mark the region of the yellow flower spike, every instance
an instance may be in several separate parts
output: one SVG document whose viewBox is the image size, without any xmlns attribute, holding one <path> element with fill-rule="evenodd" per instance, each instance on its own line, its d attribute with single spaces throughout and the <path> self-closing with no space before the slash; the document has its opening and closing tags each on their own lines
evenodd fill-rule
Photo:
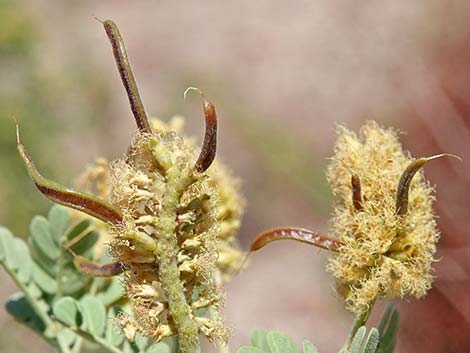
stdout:
<svg viewBox="0 0 470 353">
<path fill-rule="evenodd" d="M 430 272 L 439 235 L 432 210 L 432 189 L 422 176 L 415 173 L 428 161 L 445 155 L 418 159 L 414 161 L 404 153 L 393 130 L 383 128 L 374 122 L 368 122 L 361 130 L 360 137 L 343 127 L 339 128 L 338 142 L 335 147 L 335 155 L 328 169 L 327 176 L 334 193 L 341 197 L 342 202 L 336 206 L 332 223 L 332 234 L 345 243 L 336 254 L 331 256 L 327 268 L 337 279 L 343 288 L 347 286 L 346 301 L 352 311 L 358 314 L 368 311 L 376 297 L 394 298 L 409 295 L 422 297 L 430 287 L 432 279 Z M 359 208 L 358 184 L 354 181 L 355 177 L 360 178 L 361 200 Z M 349 209 L 352 192 L 353 197 L 354 213 Z"/>
<path fill-rule="evenodd" d="M 446 154 L 413 160 L 403 151 L 394 130 L 381 128 L 376 122 L 369 122 L 362 128 L 359 136 L 344 127 L 339 127 L 335 153 L 328 168 L 327 177 L 333 191 L 341 201 L 335 205 L 329 238 L 308 230 L 293 228 L 280 228 L 262 233 L 252 244 L 252 252 L 273 241 L 283 239 L 299 241 L 332 251 L 327 267 L 336 279 L 349 309 L 357 315 L 357 328 L 365 322 L 376 299 L 380 297 L 390 299 L 406 296 L 422 297 L 432 285 L 431 267 L 439 236 L 432 208 L 434 190 L 418 171 L 427 161 L 444 156 L 458 157 Z"/>
<path fill-rule="evenodd" d="M 198 154 L 192 142 L 183 139 L 164 123 L 158 123 L 152 128 L 145 112 L 119 30 L 111 20 L 102 22 L 112 47 L 116 63 L 138 128 L 125 157 L 109 163 L 102 161 L 88 170 L 79 183 L 91 193 L 99 193 L 103 200 L 91 195 L 69 190 L 45 179 L 39 174 L 18 138 L 18 149 L 36 186 L 51 200 L 79 210 L 108 223 L 106 226 L 94 224 L 105 232 L 110 254 L 116 262 L 99 266 L 80 256 L 74 256 L 75 265 L 80 271 L 93 276 L 112 276 L 124 272 L 123 285 L 133 311 L 133 316 L 122 315 L 117 318 L 128 339 L 133 340 L 137 332 L 158 342 L 165 337 L 177 334 L 181 352 L 200 353 L 199 332 L 204 333 L 210 340 L 225 343 L 228 332 L 221 313 L 223 303 L 218 279 L 224 270 L 217 266 L 217 260 L 228 256 L 219 256 L 218 240 L 224 243 L 223 249 L 234 250 L 234 234 L 240 223 L 242 203 L 232 179 L 209 168 L 213 164 L 216 151 L 217 118 L 214 106 L 202 94 L 205 119 L 205 133 L 202 147 Z M 170 124 L 176 129 L 182 128 L 181 118 Z M 197 308 L 206 303 L 208 311 L 201 313 Z"/>
</svg>

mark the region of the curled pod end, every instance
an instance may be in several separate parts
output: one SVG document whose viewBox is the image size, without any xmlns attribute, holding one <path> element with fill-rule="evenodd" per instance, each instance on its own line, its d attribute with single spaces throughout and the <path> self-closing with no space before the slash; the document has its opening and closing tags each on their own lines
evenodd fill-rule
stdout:
<svg viewBox="0 0 470 353">
<path fill-rule="evenodd" d="M 420 158 L 415 160 L 409 164 L 401 176 L 398 185 L 397 189 L 396 202 L 396 214 L 400 216 L 405 215 L 408 210 L 408 198 L 410 185 L 412 180 L 414 176 L 428 161 L 442 157 L 446 156 L 455 158 L 461 161 L 462 159 L 458 156 L 451 154 L 440 154 L 432 156 Z"/>
<path fill-rule="evenodd" d="M 193 87 L 189 87 L 184 93 L 184 98 L 186 98 L 187 93 L 192 90 L 196 91 L 200 94 L 203 99 L 203 109 L 205 117 L 205 131 L 203 143 L 200 153 L 194 167 L 195 171 L 199 173 L 202 173 L 208 169 L 212 163 L 215 158 L 216 154 L 217 144 L 217 117 L 214 105 L 206 99 L 203 93 L 200 89 Z"/>
</svg>

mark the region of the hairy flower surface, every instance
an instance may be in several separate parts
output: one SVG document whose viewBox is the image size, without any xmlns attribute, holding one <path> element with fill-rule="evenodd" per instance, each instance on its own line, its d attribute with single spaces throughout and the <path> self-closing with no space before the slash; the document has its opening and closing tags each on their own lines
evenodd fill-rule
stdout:
<svg viewBox="0 0 470 353">
<path fill-rule="evenodd" d="M 251 251 L 257 251 L 269 243 L 279 240 L 294 240 L 332 251 L 327 268 L 337 280 L 339 291 L 344 295 L 348 308 L 362 320 L 366 320 L 375 300 L 380 297 L 390 299 L 409 295 L 420 298 L 430 289 L 432 280 L 431 269 L 439 236 L 432 208 L 433 189 L 419 171 L 426 162 L 446 154 L 414 159 L 403 151 L 394 130 L 383 128 L 373 121 L 365 124 L 358 135 L 342 126 L 338 127 L 338 137 L 331 163 L 328 168 L 327 177 L 334 193 L 339 199 L 334 208 L 330 235 L 325 235 L 306 229 L 291 227 L 280 227 L 263 232 L 251 243 Z"/>
<path fill-rule="evenodd" d="M 218 224 L 216 247 L 218 255 L 216 263 L 216 271 L 215 278 L 219 285 L 229 280 L 242 264 L 245 255 L 240 249 L 236 235 L 240 226 L 245 202 L 240 193 L 239 181 L 231 175 L 230 170 L 223 164 L 215 160 L 207 171 L 209 178 L 208 183 L 213 186 L 216 192 L 216 199 L 215 218 Z M 110 162 L 102 158 L 98 158 L 93 164 L 89 165 L 86 169 L 77 179 L 75 184 L 77 189 L 85 191 L 111 202 L 112 182 Z M 173 132 L 181 136 L 184 125 L 184 118 L 175 116 L 167 123 L 155 118 L 150 120 L 154 130 L 164 134 Z M 94 224 L 101 232 L 99 242 L 104 244 L 109 243 L 113 237 L 109 233 L 109 228 L 105 223 L 98 221 Z M 194 140 L 183 135 L 183 142 L 191 151 L 196 151 Z M 76 212 L 76 217 L 84 217 L 83 213 Z M 97 245 L 98 251 L 104 247 Z"/>
<path fill-rule="evenodd" d="M 374 122 L 369 122 L 362 128 L 359 136 L 343 127 L 338 128 L 338 138 L 335 149 L 335 154 L 328 169 L 327 177 L 333 191 L 340 199 L 334 210 L 334 216 L 331 222 L 333 235 L 345 243 L 330 257 L 328 269 L 338 280 L 344 292 L 349 308 L 356 313 L 364 312 L 378 296 L 387 298 L 402 297 L 406 295 L 422 297 L 431 286 L 432 278 L 430 272 L 439 235 L 432 210 L 433 196 L 433 189 L 420 173 L 414 176 L 409 187 L 407 211 L 401 213 L 397 207 L 397 197 L 399 180 L 413 160 L 407 153 L 403 152 L 395 131 L 383 128 Z M 359 187 L 359 194 L 353 195 L 352 186 Z M 359 184 L 354 186 L 352 175 Z"/>
</svg>

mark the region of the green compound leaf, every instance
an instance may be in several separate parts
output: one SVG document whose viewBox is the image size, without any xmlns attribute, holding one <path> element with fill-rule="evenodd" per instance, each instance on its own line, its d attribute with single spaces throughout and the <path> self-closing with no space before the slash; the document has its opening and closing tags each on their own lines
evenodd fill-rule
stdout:
<svg viewBox="0 0 470 353">
<path fill-rule="evenodd" d="M 59 256 L 59 249 L 57 245 L 54 241 L 51 235 L 49 228 L 49 222 L 44 217 L 40 216 L 35 216 L 32 221 L 30 225 L 31 238 L 32 240 L 32 245 L 39 249 L 40 253 L 44 254 L 47 258 L 53 261 L 57 260 Z"/>
<path fill-rule="evenodd" d="M 70 218 L 70 213 L 68 209 L 62 206 L 54 205 L 50 210 L 48 214 L 49 227 L 50 233 L 52 237 L 56 244 L 60 246 L 62 238 L 65 232 L 69 222 Z"/>
<path fill-rule="evenodd" d="M 360 353 L 366 333 L 366 328 L 365 326 L 361 326 L 356 333 L 354 337 L 350 347 L 349 350 L 350 353 Z"/>
<path fill-rule="evenodd" d="M 372 328 L 369 333 L 368 337 L 364 346 L 363 353 L 375 353 L 377 349 L 379 343 L 380 337 L 379 331 L 375 328 Z"/>
<path fill-rule="evenodd" d="M 236 353 L 269 353 L 269 351 L 265 351 L 260 349 L 260 348 L 252 346 L 243 346 L 239 348 Z"/>
<path fill-rule="evenodd" d="M 269 346 L 267 342 L 266 335 L 267 337 L 267 331 L 263 329 L 259 328 L 255 328 L 252 332 L 251 337 L 251 345 L 260 349 L 266 352 L 269 352 Z"/>
<path fill-rule="evenodd" d="M 80 327 L 81 321 L 81 316 L 78 310 L 77 303 L 74 298 L 68 297 L 61 297 L 53 306 L 53 313 L 56 318 L 63 323 L 72 328 Z"/>
<path fill-rule="evenodd" d="M 272 353 L 298 353 L 296 346 L 293 340 L 287 335 L 281 332 L 272 331 L 267 334 L 266 338 L 271 352 Z"/>
<path fill-rule="evenodd" d="M 318 353 L 318 349 L 309 341 L 308 340 L 304 340 L 302 343 L 303 353 Z"/>
<path fill-rule="evenodd" d="M 91 334 L 97 336 L 102 336 L 104 333 L 107 319 L 105 306 L 103 304 L 99 299 L 89 296 L 85 296 L 80 300 L 79 305 L 80 311 L 83 317 L 84 329 Z"/>
<path fill-rule="evenodd" d="M 67 244 L 79 252 L 90 256 L 99 234 L 91 228 L 91 223 L 88 219 L 80 221 L 70 226 L 70 216 L 68 210 L 56 205 L 50 211 L 47 220 L 43 217 L 35 217 L 30 227 L 31 233 L 28 244 L 13 235 L 6 228 L 0 227 L 0 262 L 25 293 L 13 297 L 7 304 L 7 311 L 21 323 L 30 327 L 52 344 L 78 352 L 73 347 L 79 337 L 85 340 L 84 350 L 88 347 L 87 341 L 100 346 L 104 350 L 116 353 L 130 352 L 134 353 L 155 352 L 169 353 L 172 351 L 165 344 L 153 345 L 142 340 L 140 347 L 135 343 L 129 344 L 117 328 L 110 321 L 117 316 L 117 309 L 107 313 L 106 307 L 123 298 L 120 278 L 107 279 L 89 286 L 93 279 L 85 276 L 78 272 L 73 263 L 73 257 L 66 249 Z M 96 297 L 86 294 L 92 289 Z M 75 298 L 81 298 L 79 302 Z"/>
</svg>

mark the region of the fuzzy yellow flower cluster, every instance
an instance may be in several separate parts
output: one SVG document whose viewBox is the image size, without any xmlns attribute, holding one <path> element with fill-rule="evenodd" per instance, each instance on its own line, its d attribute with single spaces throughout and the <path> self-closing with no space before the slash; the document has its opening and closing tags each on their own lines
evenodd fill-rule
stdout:
<svg viewBox="0 0 470 353">
<path fill-rule="evenodd" d="M 240 249 L 236 236 L 241 224 L 241 219 L 245 205 L 245 201 L 240 193 L 240 181 L 233 177 L 230 170 L 216 159 L 206 173 L 210 176 L 209 183 L 214 186 L 217 193 L 217 200 L 215 211 L 215 219 L 219 221 L 216 246 L 218 255 L 216 263 L 215 279 L 218 285 L 228 282 L 241 266 L 245 255 Z M 111 169 L 110 162 L 103 158 L 98 158 L 93 164 L 89 165 L 86 169 L 77 179 L 75 183 L 76 188 L 90 193 L 102 199 L 111 201 Z M 151 119 L 153 130 L 162 133 L 173 132 L 181 136 L 184 128 L 184 117 L 174 116 L 166 123 L 158 119 Z M 95 257 L 99 258 L 101 253 L 105 251 L 106 245 L 113 238 L 109 233 L 109 228 L 107 224 L 96 220 L 95 225 L 100 231 L 99 245 L 95 246 L 98 253 Z M 183 136 L 184 143 L 190 148 L 196 148 L 192 138 Z M 82 213 L 77 211 L 73 214 L 78 218 L 87 217 Z"/>
<path fill-rule="evenodd" d="M 183 139 L 177 135 L 182 128 L 182 119 L 176 116 L 167 124 L 157 119 L 152 120 L 153 136 L 136 135 L 131 149 L 132 153 L 125 158 L 110 163 L 100 158 L 77 179 L 77 186 L 106 200 L 124 210 L 125 227 L 103 227 L 103 238 L 109 243 L 110 251 L 114 258 L 128 267 L 125 277 L 124 288 L 133 308 L 134 316 L 120 315 L 120 321 L 129 339 L 136 331 L 159 340 L 177 332 L 165 295 L 166 288 L 162 288 L 159 272 L 156 267 L 161 259 L 157 259 L 156 251 L 159 246 L 162 201 L 165 193 L 171 192 L 166 185 L 166 175 L 171 167 L 176 165 L 182 176 L 191 175 L 194 180 L 184 181 L 176 210 L 177 259 L 178 267 L 184 288 L 193 316 L 199 327 L 209 338 L 225 341 L 228 333 L 219 313 L 221 306 L 221 291 L 219 287 L 222 282 L 228 280 L 241 263 L 243 256 L 238 246 L 235 234 L 239 227 L 244 203 L 238 192 L 238 184 L 222 164 L 214 162 L 204 175 L 196 176 L 190 171 L 196 155 L 196 148 L 191 139 Z M 194 313 L 201 308 L 210 308 L 210 317 L 202 317 Z M 162 257 L 171 249 L 162 249 Z"/>
<path fill-rule="evenodd" d="M 334 210 L 334 216 L 331 222 L 333 235 L 344 243 L 329 259 L 328 269 L 338 281 L 348 304 L 349 309 L 356 313 L 365 312 L 377 297 L 393 298 L 408 295 L 422 297 L 431 286 L 432 278 L 430 271 L 439 235 L 432 210 L 433 190 L 421 173 L 415 174 L 409 186 L 408 203 L 406 212 L 397 211 L 397 193 L 400 178 L 414 160 L 402 150 L 395 131 L 383 128 L 374 122 L 369 122 L 362 128 L 359 136 L 343 127 L 338 128 L 338 138 L 335 148 L 335 153 L 327 172 L 327 177 L 333 191 L 340 199 Z M 358 185 L 353 185 L 353 190 L 359 188 L 359 192 L 352 196 L 352 176 Z"/>
<path fill-rule="evenodd" d="M 238 194 L 238 187 L 222 165 L 213 164 L 217 147 L 217 116 L 214 105 L 207 100 L 199 89 L 191 87 L 186 91 L 197 91 L 202 96 L 205 121 L 204 141 L 198 154 L 194 142 L 184 139 L 174 131 L 181 128 L 181 119 L 175 119 L 169 126 L 157 120 L 149 121 L 138 91 L 122 38 L 114 21 L 106 20 L 102 24 L 110 42 L 117 67 L 138 129 L 124 158 L 109 163 L 103 159 L 87 170 L 78 183 L 89 192 L 75 191 L 45 178 L 40 174 L 20 140 L 19 128 L 17 126 L 17 147 L 32 180 L 40 192 L 52 201 L 79 211 L 106 223 L 99 226 L 108 234 L 109 252 L 116 262 L 101 265 L 96 264 L 81 256 L 74 256 L 74 262 L 79 271 L 92 276 L 114 276 L 124 273 L 124 288 L 132 306 L 133 315 L 122 314 L 118 319 L 127 337 L 132 340 L 138 332 L 157 341 L 177 334 L 180 350 L 186 353 L 200 353 L 199 333 L 203 332 L 209 339 L 225 343 L 228 337 L 228 330 L 221 316 L 222 297 L 219 285 L 239 266 L 242 257 L 233 236 L 239 227 L 243 204 Z M 104 247 L 98 246 L 98 253 Z"/>
</svg>

